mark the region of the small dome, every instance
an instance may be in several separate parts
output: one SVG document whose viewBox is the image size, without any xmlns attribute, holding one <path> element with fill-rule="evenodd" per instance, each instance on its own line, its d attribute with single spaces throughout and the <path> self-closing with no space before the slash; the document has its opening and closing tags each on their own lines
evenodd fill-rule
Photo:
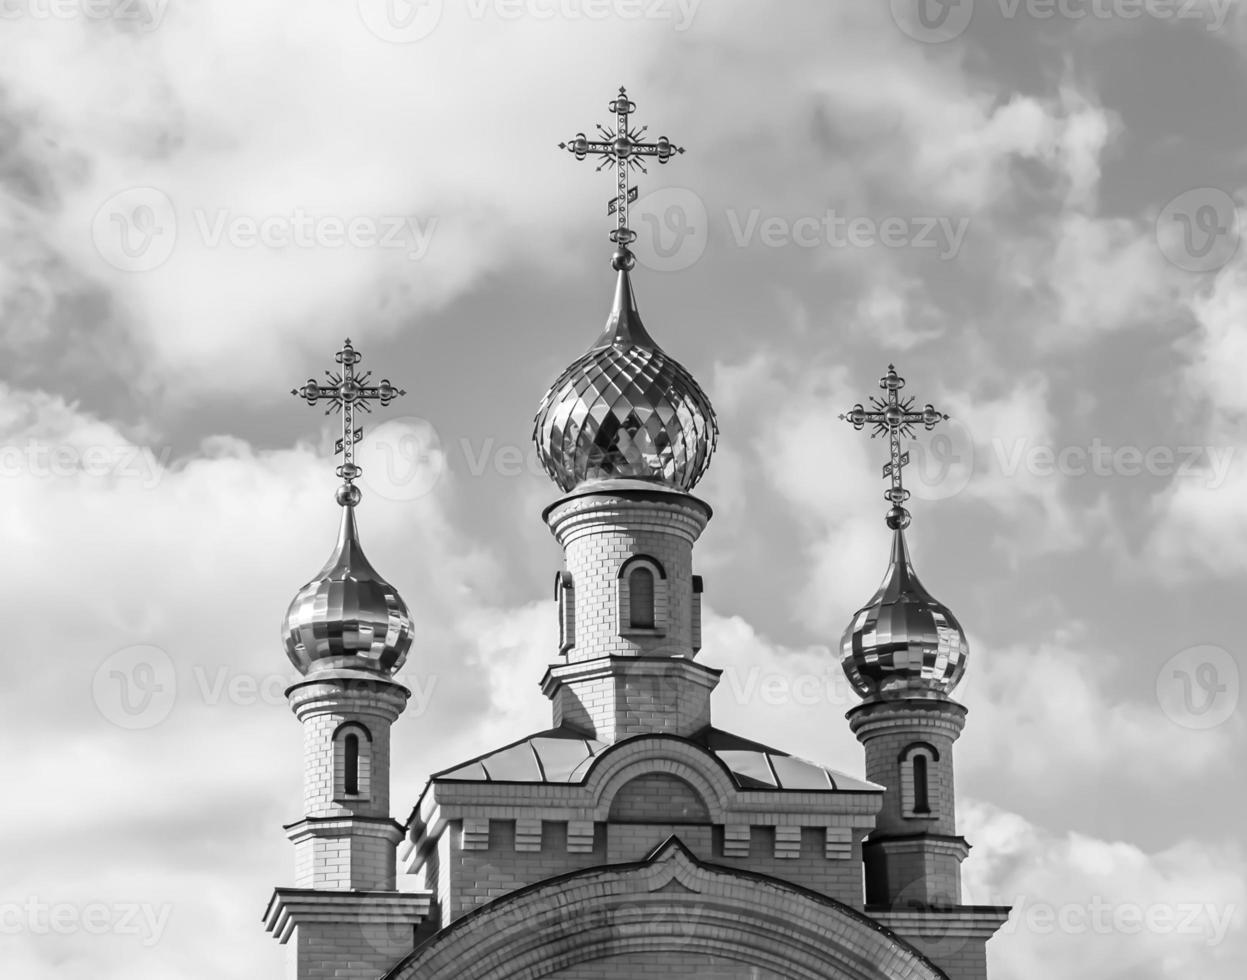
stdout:
<svg viewBox="0 0 1247 980">
<path fill-rule="evenodd" d="M 948 695 L 961 680 L 969 650 L 965 635 L 951 611 L 932 597 L 918 579 L 911 564 L 902 527 L 895 528 L 890 563 L 881 585 L 868 604 L 856 613 L 841 640 L 841 664 L 851 684 L 862 697 L 907 698 L 939 697 Z"/>
<path fill-rule="evenodd" d="M 613 306 L 604 331 L 591 348 L 564 371 L 543 398 L 535 420 L 533 437 L 546 472 L 566 492 L 587 481 L 618 478 L 650 480 L 681 490 L 690 490 L 704 474 L 717 439 L 717 423 L 709 400 L 689 371 L 659 348 L 641 323 L 627 269 L 620 267 Z"/>
<path fill-rule="evenodd" d="M 402 666 L 411 644 L 413 624 L 406 606 L 396 590 L 373 569 L 360 547 L 353 506 L 344 505 L 337 547 L 320 573 L 295 594 L 282 625 L 285 647 L 289 658 L 303 675 L 317 669 L 342 668 L 364 669 L 391 676 Z"/>
</svg>

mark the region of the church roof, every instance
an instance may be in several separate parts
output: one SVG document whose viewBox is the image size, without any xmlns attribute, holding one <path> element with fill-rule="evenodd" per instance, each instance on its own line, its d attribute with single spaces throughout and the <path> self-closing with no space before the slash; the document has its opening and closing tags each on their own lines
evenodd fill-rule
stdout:
<svg viewBox="0 0 1247 980">
<path fill-rule="evenodd" d="M 434 781 L 545 783 L 580 783 L 595 759 L 613 745 L 588 737 L 573 728 L 563 727 L 543 731 L 434 775 Z M 879 786 L 719 729 L 708 727 L 687 740 L 711 752 L 728 771 L 739 789 L 762 790 L 882 791 Z"/>
</svg>

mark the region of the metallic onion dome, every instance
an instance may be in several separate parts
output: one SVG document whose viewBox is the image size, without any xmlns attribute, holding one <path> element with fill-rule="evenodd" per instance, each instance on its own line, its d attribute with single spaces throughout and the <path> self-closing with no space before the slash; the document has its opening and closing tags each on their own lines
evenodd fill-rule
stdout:
<svg viewBox="0 0 1247 980">
<path fill-rule="evenodd" d="M 658 346 L 643 327 L 629 278 L 630 256 L 625 251 L 614 263 L 618 276 L 613 306 L 600 338 L 555 381 L 542 400 L 535 419 L 533 437 L 545 469 L 558 486 L 567 492 L 588 481 L 623 478 L 649 480 L 680 490 L 690 491 L 706 470 L 717 441 L 718 427 L 711 403 L 691 374 Z"/>
<path fill-rule="evenodd" d="M 359 543 L 353 505 L 344 505 L 337 546 L 322 570 L 296 594 L 284 618 L 283 633 L 287 655 L 302 675 L 314 669 L 343 668 L 363 669 L 391 675 L 402 666 L 412 642 L 413 623 L 402 597 L 371 567 Z"/>
<path fill-rule="evenodd" d="M 969 648 L 963 631 L 951 611 L 932 597 L 918 580 L 911 563 L 902 528 L 895 528 L 889 567 L 877 592 L 853 617 L 841 640 L 841 665 L 854 689 L 863 697 L 904 698 L 942 697 L 951 693 L 964 673 Z"/>
</svg>

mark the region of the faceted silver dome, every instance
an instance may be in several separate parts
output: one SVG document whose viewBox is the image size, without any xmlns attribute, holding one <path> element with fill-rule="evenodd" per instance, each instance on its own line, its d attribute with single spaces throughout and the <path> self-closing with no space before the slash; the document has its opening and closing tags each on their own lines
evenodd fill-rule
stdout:
<svg viewBox="0 0 1247 980">
<path fill-rule="evenodd" d="M 952 612 L 932 597 L 917 578 L 910 560 L 902 528 L 895 528 L 890 563 L 881 585 L 868 604 L 856 613 L 841 640 L 841 665 L 854 688 L 862 697 L 905 698 L 941 697 L 949 694 L 962 679 L 969 648 L 964 634 Z"/>
<path fill-rule="evenodd" d="M 627 268 L 620 268 L 612 310 L 603 333 L 589 350 L 566 369 L 544 396 L 535 419 L 533 437 L 546 472 L 566 492 L 587 481 L 617 478 L 651 480 L 687 492 L 704 474 L 717 440 L 717 422 L 709 400 L 689 371 L 659 348 L 641 323 Z"/>
<path fill-rule="evenodd" d="M 404 663 L 412 641 L 413 624 L 407 608 L 395 589 L 373 569 L 360 547 L 353 506 L 343 505 L 342 521 L 336 548 L 321 572 L 298 592 L 290 604 L 283 625 L 284 646 L 291 661 L 303 675 L 315 669 L 342 668 L 366 669 L 388 675 L 395 673 Z"/>
</svg>

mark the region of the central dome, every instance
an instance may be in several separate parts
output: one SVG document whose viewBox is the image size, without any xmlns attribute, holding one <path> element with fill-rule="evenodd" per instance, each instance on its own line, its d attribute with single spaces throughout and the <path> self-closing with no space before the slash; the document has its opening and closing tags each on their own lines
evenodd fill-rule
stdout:
<svg viewBox="0 0 1247 980">
<path fill-rule="evenodd" d="M 545 469 L 558 486 L 567 492 L 586 482 L 607 479 L 648 479 L 679 490 L 689 491 L 704 474 L 717 439 L 717 425 L 712 406 L 692 375 L 659 347 L 642 325 L 627 269 L 620 269 L 612 309 L 604 331 L 591 348 L 564 371 L 544 396 L 536 416 L 533 437 Z"/>
</svg>

